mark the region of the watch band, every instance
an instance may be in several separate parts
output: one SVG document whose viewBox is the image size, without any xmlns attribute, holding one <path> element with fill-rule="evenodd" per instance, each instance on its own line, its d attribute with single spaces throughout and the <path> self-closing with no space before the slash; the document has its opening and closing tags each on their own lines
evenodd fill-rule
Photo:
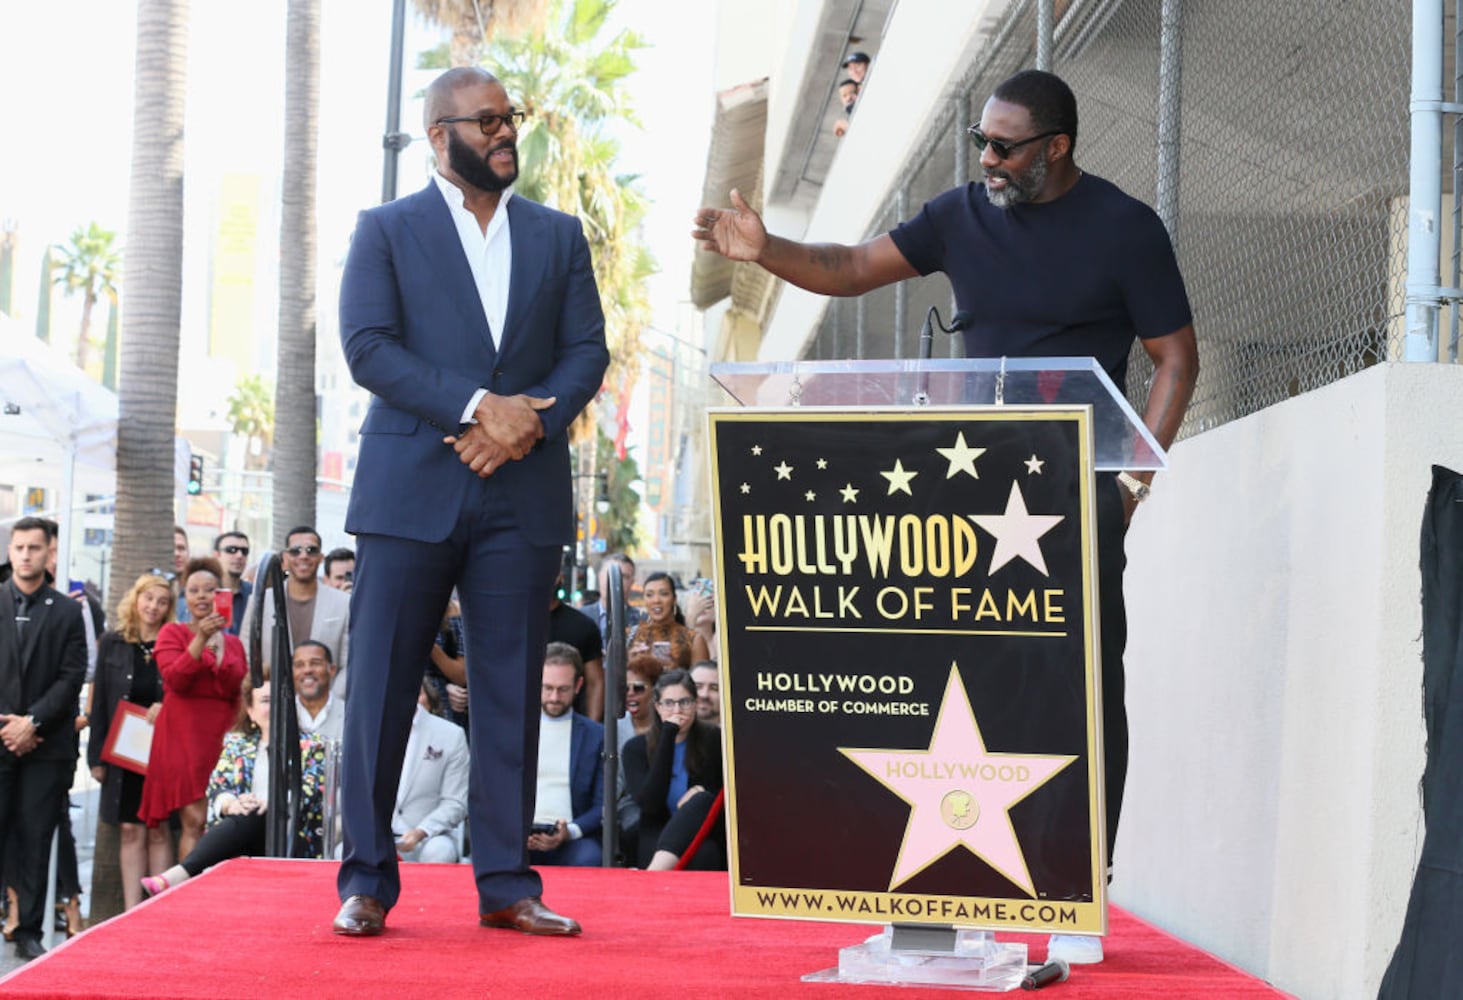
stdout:
<svg viewBox="0 0 1463 1000">
<path fill-rule="evenodd" d="M 1152 491 L 1150 485 L 1145 483 L 1125 471 L 1119 473 L 1116 478 L 1133 497 L 1138 503 L 1147 499 Z"/>
</svg>

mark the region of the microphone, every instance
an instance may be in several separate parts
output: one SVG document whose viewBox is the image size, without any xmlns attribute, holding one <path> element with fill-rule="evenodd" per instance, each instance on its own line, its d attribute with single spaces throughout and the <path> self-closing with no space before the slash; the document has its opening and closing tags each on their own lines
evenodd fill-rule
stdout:
<svg viewBox="0 0 1463 1000">
<path fill-rule="evenodd" d="M 1069 962 L 1059 958 L 1051 961 L 1028 974 L 1022 981 L 1022 990 L 1037 990 L 1053 983 L 1065 982 L 1069 978 L 1070 969 Z"/>
<path fill-rule="evenodd" d="M 931 358 L 933 342 L 933 329 L 936 324 L 946 334 L 953 334 L 964 329 L 974 319 L 974 313 L 962 309 L 954 315 L 949 326 L 945 325 L 936 306 L 930 306 L 920 332 L 918 360 L 927 362 Z M 930 401 L 928 390 L 928 372 L 920 372 L 918 387 L 913 400 L 914 404 L 920 406 L 929 405 Z"/>
</svg>

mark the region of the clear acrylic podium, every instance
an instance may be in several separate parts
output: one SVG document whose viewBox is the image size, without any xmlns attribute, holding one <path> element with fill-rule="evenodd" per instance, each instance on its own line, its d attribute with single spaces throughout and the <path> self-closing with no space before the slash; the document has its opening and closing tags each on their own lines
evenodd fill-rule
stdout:
<svg viewBox="0 0 1463 1000">
<path fill-rule="evenodd" d="M 870 360 L 830 362 L 713 363 L 709 375 L 743 407 L 786 407 L 790 406 L 903 408 L 1020 405 L 1088 405 L 1092 406 L 1096 471 L 1156 471 L 1166 468 L 1166 454 L 1097 361 L 1091 358 L 994 358 L 914 361 Z"/>
<path fill-rule="evenodd" d="M 872 412 L 983 411 L 1008 406 L 1015 412 L 1036 407 L 1086 408 L 1090 414 L 1092 471 L 1159 470 L 1167 466 L 1165 452 L 1102 368 L 1091 358 L 996 358 L 959 360 L 727 363 L 711 365 L 710 375 L 741 407 L 769 411 L 803 408 Z M 997 941 L 992 926 L 927 923 L 892 923 L 865 942 L 840 949 L 838 966 L 803 976 L 804 980 L 939 986 L 993 992 L 1017 989 L 1028 972 L 1026 944 Z M 1105 882 L 1100 874 L 1093 876 L 1092 897 L 1102 917 L 1084 933 L 1106 933 Z M 1095 739 L 1095 777 L 1091 785 L 1093 815 L 1102 818 L 1100 726 Z M 738 885 L 743 879 L 733 863 L 733 912 L 739 915 L 786 916 L 823 920 L 818 914 L 761 913 L 739 908 Z M 736 558 L 727 548 L 718 504 L 717 526 L 718 562 Z M 1106 844 L 1093 845 L 1094 871 L 1106 872 Z M 728 816 L 737 819 L 735 782 L 728 782 Z M 728 824 L 734 858 L 737 854 L 738 823 Z M 728 745 L 734 751 L 733 715 L 728 711 Z M 1013 927 L 1002 928 L 1041 932 L 1053 927 Z M 1099 822 L 1091 836 L 1102 842 Z M 719 586 L 727 582 L 727 574 L 718 572 Z"/>
</svg>

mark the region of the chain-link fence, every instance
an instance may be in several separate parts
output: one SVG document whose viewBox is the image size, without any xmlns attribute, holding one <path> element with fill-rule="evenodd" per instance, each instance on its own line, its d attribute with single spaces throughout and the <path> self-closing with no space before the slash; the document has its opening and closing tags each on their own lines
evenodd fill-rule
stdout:
<svg viewBox="0 0 1463 1000">
<path fill-rule="evenodd" d="M 1057 0 L 1053 69 L 1071 84 L 1078 97 L 1081 122 L 1075 161 L 1151 205 L 1157 197 L 1159 117 L 1179 91 L 1178 193 L 1170 224 L 1195 314 L 1203 372 L 1183 430 L 1185 435 L 1210 428 L 1401 354 L 1409 127 L 1410 15 L 1407 4 L 1301 0 L 1284 3 L 1190 2 L 1181 6 L 1181 52 L 1166 96 L 1160 93 L 1160 0 Z M 1002 23 L 910 160 L 904 189 L 894 194 L 870 236 L 917 212 L 922 203 L 980 170 L 976 157 L 957 150 L 965 127 L 1000 81 L 1036 61 L 1036 3 L 1013 0 Z M 808 357 L 915 357 L 918 325 L 930 304 L 949 310 L 949 283 L 939 275 L 906 283 L 902 295 L 886 289 L 828 310 Z M 1141 403 L 1152 365 L 1135 349 L 1128 381 L 1130 394 Z M 959 355 L 954 341 L 935 354 Z"/>
</svg>

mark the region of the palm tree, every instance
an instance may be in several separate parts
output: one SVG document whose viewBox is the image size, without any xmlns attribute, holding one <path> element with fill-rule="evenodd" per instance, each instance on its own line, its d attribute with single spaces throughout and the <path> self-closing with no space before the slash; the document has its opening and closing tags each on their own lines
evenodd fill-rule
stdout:
<svg viewBox="0 0 1463 1000">
<path fill-rule="evenodd" d="M 273 438 L 274 428 L 274 405 L 273 394 L 261 375 L 253 374 L 241 378 L 227 400 L 227 418 L 232 432 L 246 442 L 245 469 L 259 469 L 265 467 Z"/>
<path fill-rule="evenodd" d="M 452 36 L 449 45 L 450 67 L 479 65 L 487 38 L 498 32 L 513 33 L 542 24 L 547 0 L 412 0 L 417 12 L 428 21 L 451 30 Z"/>
<path fill-rule="evenodd" d="M 59 258 L 59 269 L 52 278 L 55 284 L 61 286 L 68 296 L 81 293 L 83 302 L 75 359 L 78 369 L 87 370 L 91 344 L 90 329 L 93 311 L 103 293 L 114 303 L 118 297 L 116 283 L 121 264 L 120 254 L 115 245 L 116 233 L 103 229 L 94 221 L 86 225 L 77 227 L 67 243 L 56 247 Z"/>
<path fill-rule="evenodd" d="M 288 0 L 286 22 L 286 103 L 280 251 L 278 348 L 274 412 L 273 519 L 277 544 L 282 546 L 289 526 L 315 522 L 317 456 L 315 371 L 316 227 L 315 208 L 319 86 L 319 0 Z"/>
<path fill-rule="evenodd" d="M 182 285 L 184 108 L 186 85 L 188 0 L 137 0 L 133 139 L 127 228 L 128 252 L 123 263 L 123 286 L 127 295 L 120 374 L 115 516 L 109 594 L 121 595 L 146 568 L 171 565 L 175 486 L 173 466 Z M 94 872 L 93 919 L 120 911 L 120 887 Z M 116 855 L 115 849 L 97 852 L 98 863 Z"/>
<path fill-rule="evenodd" d="M 489 47 L 487 61 L 515 101 L 530 113 L 518 141 L 523 170 L 515 188 L 525 196 L 579 216 L 589 242 L 602 303 L 611 358 L 605 384 L 617 388 L 635 381 L 641 333 L 651 317 L 646 280 L 655 270 L 655 261 L 638 236 L 648 204 L 634 177 L 614 172 L 620 144 L 607 131 L 612 122 L 637 120 L 622 81 L 635 69 L 634 52 L 646 44 L 635 32 L 624 30 L 607 40 L 600 37 L 615 6 L 614 0 L 551 0 L 546 23 L 519 37 L 496 36 Z M 582 442 L 592 429 L 593 417 L 587 409 L 570 433 L 573 440 Z"/>
</svg>

